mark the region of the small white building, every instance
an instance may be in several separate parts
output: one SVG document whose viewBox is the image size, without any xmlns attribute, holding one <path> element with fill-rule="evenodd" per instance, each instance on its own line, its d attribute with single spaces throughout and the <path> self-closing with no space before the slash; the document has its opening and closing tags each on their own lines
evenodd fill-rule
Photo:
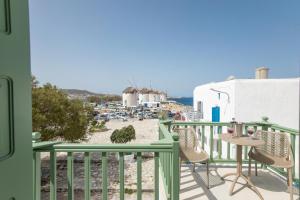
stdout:
<svg viewBox="0 0 300 200">
<path fill-rule="evenodd" d="M 236 121 L 251 122 L 261 120 L 262 116 L 267 116 L 270 122 L 280 124 L 280 125 L 295 129 L 299 129 L 299 84 L 300 78 L 292 78 L 290 79 L 238 79 L 215 83 L 211 83 L 199 86 L 194 89 L 194 111 L 202 112 L 203 120 L 228 122 L 235 118 Z"/>
<path fill-rule="evenodd" d="M 159 101 L 162 102 L 166 102 L 167 100 L 167 94 L 164 92 L 160 92 L 159 97 Z"/>
<path fill-rule="evenodd" d="M 136 107 L 138 104 L 138 91 L 137 89 L 132 87 L 129 87 L 125 89 L 122 94 L 123 106 L 128 107 Z"/>
<path fill-rule="evenodd" d="M 157 98 L 157 92 L 156 91 L 151 89 L 150 91 L 149 89 L 149 102 L 155 102 Z"/>
<path fill-rule="evenodd" d="M 149 89 L 145 88 L 141 88 L 143 89 L 139 90 L 138 101 L 140 105 L 143 105 L 144 102 L 149 102 Z"/>
<path fill-rule="evenodd" d="M 201 85 L 195 88 L 193 94 L 194 106 L 194 111 L 201 113 L 202 121 L 230 122 L 234 117 L 237 122 L 250 122 L 261 121 L 263 116 L 269 117 L 269 122 L 278 124 L 282 126 L 299 130 L 299 104 L 300 78 L 272 79 L 267 79 L 268 76 L 267 69 L 263 68 L 258 68 L 256 72 L 256 79 L 234 79 L 233 77 L 229 80 L 221 82 L 211 83 Z M 222 142 L 222 157 L 225 157 L 227 150 L 226 143 Z M 205 150 L 209 151 L 209 134 L 204 145 Z M 299 140 L 297 137 L 295 152 L 299 152 Z M 217 143 L 217 130 L 214 130 L 214 142 Z M 234 145 L 232 144 L 231 155 L 235 155 Z M 296 168 L 299 167 L 299 159 L 296 162 Z M 216 153 L 217 149 L 212 150 Z M 295 175 L 299 177 L 299 173 Z"/>
</svg>

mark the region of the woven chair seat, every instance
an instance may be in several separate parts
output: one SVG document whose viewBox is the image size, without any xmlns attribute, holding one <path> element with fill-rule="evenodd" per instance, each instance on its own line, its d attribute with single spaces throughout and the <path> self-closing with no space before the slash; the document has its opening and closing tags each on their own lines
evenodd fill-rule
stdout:
<svg viewBox="0 0 300 200">
<path fill-rule="evenodd" d="M 293 162 L 290 160 L 286 160 L 286 158 L 282 157 L 275 157 L 271 155 L 263 153 L 263 152 L 258 151 L 252 152 L 254 151 L 250 151 L 248 155 L 249 155 L 250 158 L 259 162 L 262 163 L 275 167 L 284 168 L 289 168 L 293 167 Z"/>
</svg>

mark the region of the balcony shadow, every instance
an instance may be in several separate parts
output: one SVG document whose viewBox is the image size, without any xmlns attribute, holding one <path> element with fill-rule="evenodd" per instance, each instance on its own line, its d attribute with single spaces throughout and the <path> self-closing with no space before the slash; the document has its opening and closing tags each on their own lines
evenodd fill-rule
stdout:
<svg viewBox="0 0 300 200">
<path fill-rule="evenodd" d="M 191 196 L 182 198 L 179 199 L 187 200 L 191 200 L 198 199 L 203 196 L 205 196 L 209 199 L 213 200 L 217 200 L 217 199 L 213 194 L 207 187 L 207 183 L 206 166 L 204 165 L 197 165 L 195 172 L 192 171 L 193 169 L 192 165 L 188 164 L 186 164 L 181 167 L 184 168 L 181 172 L 182 173 L 189 173 L 182 176 L 180 177 L 183 178 L 187 178 L 190 180 L 181 180 L 180 185 L 181 187 L 180 194 L 187 193 L 196 193 Z M 225 183 L 221 178 L 221 177 L 218 172 L 216 167 L 212 166 L 210 166 L 209 180 L 210 184 L 209 184 L 211 189 L 212 188 Z M 190 185 L 190 186 L 182 188 L 182 186 L 186 186 L 184 185 Z M 203 191 L 200 194 L 199 191 Z M 195 183 L 193 184 L 191 186 L 191 183 Z"/>
</svg>

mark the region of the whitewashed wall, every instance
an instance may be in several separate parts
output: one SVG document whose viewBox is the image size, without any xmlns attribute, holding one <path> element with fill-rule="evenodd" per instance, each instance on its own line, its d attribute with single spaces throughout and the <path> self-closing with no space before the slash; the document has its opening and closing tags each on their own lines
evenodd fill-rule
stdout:
<svg viewBox="0 0 300 200">
<path fill-rule="evenodd" d="M 262 116 L 266 116 L 269 117 L 269 122 L 276 123 L 282 126 L 299 130 L 299 84 L 300 78 L 296 78 L 292 79 L 239 79 L 215 83 L 211 83 L 199 86 L 194 89 L 194 110 L 197 111 L 197 102 L 202 100 L 204 109 L 203 118 L 204 121 L 212 121 L 212 107 L 217 105 L 220 106 L 220 121 L 225 122 L 231 121 L 233 117 L 238 121 L 249 122 L 260 121 Z M 210 91 L 211 88 L 228 93 L 230 98 L 229 103 L 227 96 L 221 93 L 219 100 L 218 96 L 218 92 Z M 299 158 L 299 139 L 297 136 L 295 153 L 295 157 Z M 227 150 L 227 146 L 225 142 L 222 142 L 222 146 L 223 158 L 226 158 Z M 209 134 L 206 134 L 206 140 L 208 143 L 204 146 L 205 150 L 209 151 Z M 235 158 L 235 149 L 231 148 L 231 158 Z M 299 159 L 296 159 L 296 168 L 299 169 Z M 214 133 L 215 141 L 217 138 L 217 133 L 215 129 Z M 297 169 L 296 172 L 296 177 L 299 177 L 299 173 Z"/>
<path fill-rule="evenodd" d="M 143 104 L 145 102 L 149 102 L 149 94 L 147 94 L 139 93 L 138 96 L 138 100 L 139 104 Z"/>
<path fill-rule="evenodd" d="M 251 121 L 255 121 L 260 120 L 263 115 L 269 117 L 269 121 L 284 126 L 295 129 L 299 129 L 299 78 L 297 79 L 280 79 L 242 80 L 237 80 L 235 85 L 236 89 L 236 97 L 235 95 L 236 102 L 235 107 L 237 120 L 246 122 Z"/>
<path fill-rule="evenodd" d="M 138 102 L 138 97 L 137 93 L 123 93 L 122 96 L 123 106 L 131 107 L 136 106 L 137 106 Z"/>
</svg>

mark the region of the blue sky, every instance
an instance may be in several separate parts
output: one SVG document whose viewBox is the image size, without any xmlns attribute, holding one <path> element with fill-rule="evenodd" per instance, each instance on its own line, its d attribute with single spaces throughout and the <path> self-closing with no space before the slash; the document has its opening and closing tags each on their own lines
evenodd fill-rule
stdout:
<svg viewBox="0 0 300 200">
<path fill-rule="evenodd" d="M 70 88 L 85 89 L 96 92 L 115 93 L 120 94 L 125 87 L 131 85 L 142 87 L 147 87 L 151 86 L 168 92 L 172 96 L 192 96 L 192 92 L 195 86 L 209 82 L 225 80 L 228 76 L 233 75 L 238 78 L 253 78 L 255 67 L 265 66 L 270 67 L 270 78 L 298 77 L 300 65 L 300 1 L 258 0 L 245 1 L 221 0 L 86 0 L 30 0 L 31 63 L 32 67 L 32 73 L 37 76 L 41 83 L 50 82 L 61 88 Z"/>
</svg>

